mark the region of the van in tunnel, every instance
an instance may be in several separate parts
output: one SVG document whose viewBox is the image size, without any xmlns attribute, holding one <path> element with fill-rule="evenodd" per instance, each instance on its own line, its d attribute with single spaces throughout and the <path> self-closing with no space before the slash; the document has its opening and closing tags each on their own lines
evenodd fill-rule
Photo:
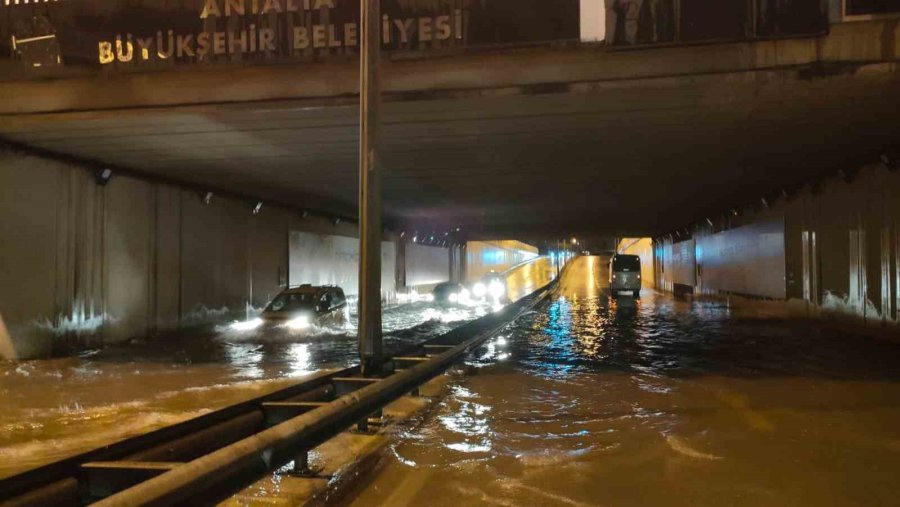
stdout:
<svg viewBox="0 0 900 507">
<path fill-rule="evenodd" d="M 609 280 L 610 294 L 614 299 L 621 295 L 629 295 L 639 299 L 641 288 L 641 261 L 639 256 L 634 255 L 614 254 L 610 261 L 610 269 Z"/>
</svg>

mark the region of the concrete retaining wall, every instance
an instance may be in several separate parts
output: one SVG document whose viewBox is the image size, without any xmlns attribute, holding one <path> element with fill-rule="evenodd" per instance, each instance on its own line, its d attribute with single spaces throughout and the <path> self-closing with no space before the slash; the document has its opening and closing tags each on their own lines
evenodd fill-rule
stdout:
<svg viewBox="0 0 900 507">
<path fill-rule="evenodd" d="M 466 254 L 465 283 L 471 283 L 477 281 L 490 271 L 503 272 L 516 265 L 539 256 L 537 248 L 518 241 L 509 240 L 501 241 L 472 241 L 467 243 Z"/>
<path fill-rule="evenodd" d="M 643 287 L 653 287 L 655 283 L 655 277 L 653 251 L 653 244 L 651 238 L 622 238 L 616 247 L 616 252 L 621 254 L 636 255 L 640 257 L 641 261 L 641 278 Z"/>
<path fill-rule="evenodd" d="M 336 226 L 324 219 L 304 218 L 289 210 L 265 205 L 259 215 L 251 213 L 252 203 L 215 195 L 207 206 L 195 191 L 117 175 L 105 186 L 97 185 L 91 173 L 59 162 L 0 151 L 0 323 L 0 353 L 5 357 L 30 358 L 68 349 L 113 343 L 175 328 L 242 318 L 249 307 L 261 307 L 288 282 L 289 231 L 354 237 L 357 225 L 345 223 Z M 388 280 L 393 284 L 393 266 L 388 266 Z"/>
<path fill-rule="evenodd" d="M 849 168 L 843 173 L 805 186 L 785 197 L 767 200 L 768 207 L 761 203 L 752 209 L 742 208 L 738 214 L 712 218 L 713 225 L 694 226 L 690 231 L 695 243 L 697 276 L 695 290 L 708 294 L 727 292 L 785 301 L 792 315 L 834 318 L 863 324 L 869 327 L 893 329 L 900 318 L 900 201 L 892 196 L 900 192 L 900 173 L 889 171 L 884 165 L 874 164 L 857 170 Z M 673 235 L 655 239 L 655 262 L 665 267 L 666 274 L 658 278 L 658 288 L 670 290 L 672 262 Z"/>
<path fill-rule="evenodd" d="M 450 250 L 447 248 L 408 243 L 406 247 L 406 283 L 408 287 L 416 287 L 429 286 L 450 280 Z"/>
<path fill-rule="evenodd" d="M 313 233 L 291 230 L 289 251 L 290 265 L 290 284 L 335 285 L 340 286 L 347 295 L 358 296 L 359 262 L 359 243 L 356 236 L 340 236 L 331 234 Z M 381 283 L 383 299 L 392 299 L 396 291 L 396 244 L 392 241 L 382 241 Z"/>
</svg>

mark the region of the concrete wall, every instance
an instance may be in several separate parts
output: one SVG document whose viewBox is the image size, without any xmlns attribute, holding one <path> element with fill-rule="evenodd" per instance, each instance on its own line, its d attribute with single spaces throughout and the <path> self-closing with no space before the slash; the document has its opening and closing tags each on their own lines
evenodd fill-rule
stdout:
<svg viewBox="0 0 900 507">
<path fill-rule="evenodd" d="M 804 302 L 810 313 L 851 317 L 861 319 L 869 326 L 898 322 L 898 287 L 900 280 L 900 201 L 894 197 L 900 191 L 900 174 L 888 171 L 883 165 L 872 165 L 857 172 L 848 167 L 847 178 L 832 178 L 813 188 L 806 188 L 784 205 L 786 214 L 787 292 L 789 298 Z"/>
<path fill-rule="evenodd" d="M 713 225 L 694 226 L 690 231 L 696 245 L 697 278 L 694 289 L 707 294 L 729 292 L 786 301 L 791 313 L 814 317 L 840 318 L 873 327 L 893 327 L 900 319 L 900 201 L 892 196 L 900 194 L 900 173 L 889 171 L 884 165 L 875 164 L 861 168 L 848 167 L 841 176 L 835 176 L 804 186 L 787 197 L 767 200 L 768 207 L 761 204 L 750 209 L 742 208 L 738 214 L 712 218 Z M 670 290 L 673 239 L 666 235 L 655 240 L 654 254 L 657 265 L 665 266 L 665 274 L 659 275 L 657 287 Z"/>
<path fill-rule="evenodd" d="M 641 259 L 641 274 L 642 286 L 647 287 L 655 287 L 655 273 L 654 268 L 653 245 L 651 238 L 622 238 L 618 243 L 616 250 L 617 253 L 631 255 L 638 255 Z"/>
<path fill-rule="evenodd" d="M 266 205 L 257 216 L 251 212 L 252 202 L 215 196 L 207 206 L 195 191 L 116 175 L 106 186 L 97 185 L 91 173 L 59 162 L 0 151 L 0 323 L 0 353 L 5 357 L 30 358 L 76 347 L 113 343 L 170 329 L 243 317 L 249 307 L 261 307 L 288 282 L 289 230 L 350 237 L 356 235 L 356 225 L 344 223 L 336 226 L 323 219 L 304 219 L 290 210 Z M 387 267 L 387 282 L 393 284 L 393 266 Z"/>
<path fill-rule="evenodd" d="M 416 287 L 429 286 L 450 280 L 450 249 L 446 248 L 409 243 L 406 246 L 406 283 L 408 287 Z"/>
<path fill-rule="evenodd" d="M 556 277 L 556 267 L 549 257 L 542 256 L 533 259 L 529 262 L 519 265 L 508 271 L 506 276 L 507 296 L 510 301 L 515 301 L 535 291 L 551 282 Z"/>
<path fill-rule="evenodd" d="M 290 235 L 289 246 L 290 284 L 336 285 L 342 288 L 347 295 L 353 296 L 358 295 L 359 263 L 359 243 L 357 237 L 341 236 L 331 234 L 313 233 L 291 230 Z M 392 299 L 396 291 L 396 250 L 394 241 L 382 241 L 381 283 L 383 299 Z"/>
<path fill-rule="evenodd" d="M 770 219 L 713 234 L 698 234 L 695 243 L 695 256 L 698 287 L 705 293 L 713 293 L 722 292 L 779 299 L 785 299 L 785 264 L 784 225 L 782 220 Z"/>
<path fill-rule="evenodd" d="M 467 243 L 466 253 L 465 282 L 470 283 L 475 282 L 491 271 L 502 272 L 522 262 L 536 258 L 538 254 L 537 248 L 518 241 L 510 240 L 500 241 L 472 241 Z"/>
<path fill-rule="evenodd" d="M 667 291 L 675 291 L 677 286 L 681 286 L 693 288 L 696 286 L 696 244 L 693 238 L 684 240 L 669 237 L 658 240 L 654 248 L 654 270 L 656 286 Z"/>
</svg>

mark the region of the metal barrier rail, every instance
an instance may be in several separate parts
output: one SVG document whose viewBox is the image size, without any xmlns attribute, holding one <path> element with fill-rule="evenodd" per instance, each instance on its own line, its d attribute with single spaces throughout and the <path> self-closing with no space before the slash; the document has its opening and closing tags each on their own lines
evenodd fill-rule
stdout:
<svg viewBox="0 0 900 507">
<path fill-rule="evenodd" d="M 407 354 L 421 350 L 422 355 L 394 357 L 386 362 L 386 370 L 395 372 L 385 378 L 361 379 L 357 367 L 321 374 L 299 385 L 135 438 L 35 469 L 0 481 L 0 506 L 79 505 L 99 500 L 95 505 L 170 505 L 227 496 L 262 476 L 292 461 L 301 469 L 306 463 L 307 452 L 355 424 L 364 429 L 370 415 L 407 393 L 416 392 L 420 385 L 438 375 L 468 352 L 477 347 L 516 318 L 542 301 L 551 291 L 555 281 L 498 312 L 468 323 L 428 342 L 415 346 Z"/>
</svg>

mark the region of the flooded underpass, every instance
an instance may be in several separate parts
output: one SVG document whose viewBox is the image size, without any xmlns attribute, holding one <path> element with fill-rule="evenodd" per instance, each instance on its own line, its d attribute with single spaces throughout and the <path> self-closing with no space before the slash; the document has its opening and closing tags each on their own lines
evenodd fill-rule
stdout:
<svg viewBox="0 0 900 507">
<path fill-rule="evenodd" d="M 390 450 L 373 473 L 345 502 L 355 506 L 392 505 L 897 505 L 895 479 L 900 461 L 900 344 L 823 330 L 807 323 L 741 316 L 720 302 L 681 301 L 646 290 L 638 303 L 626 297 L 612 302 L 603 291 L 607 268 L 598 257 L 577 258 L 563 276 L 557 296 L 539 311 L 525 316 L 469 359 L 468 375 L 453 377 L 448 394 L 429 415 L 397 432 Z"/>
<path fill-rule="evenodd" d="M 283 330 L 241 331 L 225 326 L 158 337 L 86 352 L 76 357 L 16 362 L 0 362 L 0 478 L 87 450 L 174 423 L 295 384 L 305 376 L 324 369 L 345 367 L 358 362 L 355 315 L 351 315 L 347 327 L 318 329 L 296 333 Z M 420 300 L 384 310 L 385 351 L 391 353 L 439 335 L 492 310 L 490 304 L 442 305 Z"/>
</svg>

